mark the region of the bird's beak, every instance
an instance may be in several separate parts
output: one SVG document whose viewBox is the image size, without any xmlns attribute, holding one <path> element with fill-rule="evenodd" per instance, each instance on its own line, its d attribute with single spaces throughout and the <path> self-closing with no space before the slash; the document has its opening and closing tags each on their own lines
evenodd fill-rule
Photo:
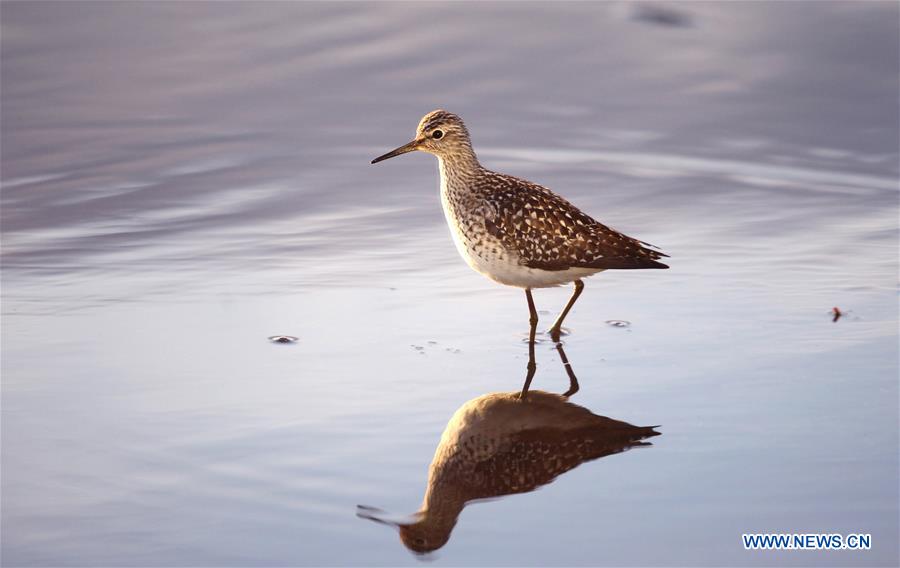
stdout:
<svg viewBox="0 0 900 568">
<path fill-rule="evenodd" d="M 425 140 L 421 138 L 418 138 L 408 143 L 393 150 L 372 160 L 371 163 L 374 164 L 387 159 L 406 153 L 417 150 L 420 143 Z"/>
<path fill-rule="evenodd" d="M 357 505 L 357 517 L 369 520 L 398 529 L 415 522 L 422 516 L 418 513 L 402 517 L 396 516 L 392 516 L 383 510 L 377 508 L 361 505 Z"/>
</svg>

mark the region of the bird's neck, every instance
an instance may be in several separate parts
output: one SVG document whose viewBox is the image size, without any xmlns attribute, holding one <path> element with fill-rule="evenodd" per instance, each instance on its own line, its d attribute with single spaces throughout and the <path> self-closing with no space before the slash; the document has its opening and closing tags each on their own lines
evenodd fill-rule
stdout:
<svg viewBox="0 0 900 568">
<path fill-rule="evenodd" d="M 468 147 L 467 151 L 457 152 L 447 155 L 439 155 L 438 157 L 441 180 L 442 191 L 461 191 L 470 186 L 468 181 L 478 176 L 482 169 L 473 150 Z"/>
<path fill-rule="evenodd" d="M 432 525 L 445 527 L 448 532 L 455 526 L 458 517 L 466 505 L 465 491 L 457 484 L 452 482 L 446 483 L 436 482 L 431 474 L 419 514 Z"/>
</svg>

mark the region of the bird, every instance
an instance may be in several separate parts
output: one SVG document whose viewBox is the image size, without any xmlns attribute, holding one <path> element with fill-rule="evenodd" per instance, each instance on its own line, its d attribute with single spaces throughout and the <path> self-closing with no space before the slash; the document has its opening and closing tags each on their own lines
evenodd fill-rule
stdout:
<svg viewBox="0 0 900 568">
<path fill-rule="evenodd" d="M 446 544 L 466 504 L 472 501 L 530 492 L 553 481 L 562 474 L 586 462 L 625 451 L 633 447 L 653 445 L 643 440 L 660 434 L 658 426 L 642 427 L 595 414 L 586 408 L 569 402 L 567 397 L 535 390 L 523 403 L 516 392 L 489 393 L 466 402 L 455 412 L 445 428 L 430 465 L 425 495 L 420 511 L 396 521 L 380 509 L 358 505 L 357 516 L 398 528 L 402 542 L 408 549 L 420 554 L 432 552 Z"/>
<path fill-rule="evenodd" d="M 533 377 L 536 367 L 533 354 L 538 315 L 531 290 L 574 283 L 573 293 L 549 330 L 552 341 L 559 343 L 562 332 L 562 324 L 584 289 L 583 278 L 611 269 L 665 269 L 669 267 L 659 260 L 668 256 L 653 245 L 625 235 L 597 221 L 548 188 L 524 179 L 489 170 L 481 165 L 473 148 L 468 129 L 459 116 L 440 108 L 428 113 L 420 120 L 413 140 L 372 160 L 373 164 L 413 151 L 421 151 L 435 155 L 439 164 L 441 204 L 454 242 L 459 253 L 472 269 L 501 284 L 524 289 L 529 311 L 529 377 Z M 526 380 L 523 396 L 527 393 L 530 380 Z"/>
</svg>

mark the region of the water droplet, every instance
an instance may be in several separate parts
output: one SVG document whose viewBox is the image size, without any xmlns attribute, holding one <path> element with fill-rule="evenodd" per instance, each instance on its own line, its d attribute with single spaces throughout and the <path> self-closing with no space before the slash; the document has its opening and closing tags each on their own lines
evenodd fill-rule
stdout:
<svg viewBox="0 0 900 568">
<path fill-rule="evenodd" d="M 605 323 L 611 326 L 616 327 L 623 328 L 631 326 L 631 322 L 624 320 L 607 320 Z"/>
<path fill-rule="evenodd" d="M 269 337 L 268 336 L 268 340 L 274 343 L 280 343 L 284 344 L 293 343 L 299 340 L 296 336 L 280 335 L 274 335 Z"/>
</svg>

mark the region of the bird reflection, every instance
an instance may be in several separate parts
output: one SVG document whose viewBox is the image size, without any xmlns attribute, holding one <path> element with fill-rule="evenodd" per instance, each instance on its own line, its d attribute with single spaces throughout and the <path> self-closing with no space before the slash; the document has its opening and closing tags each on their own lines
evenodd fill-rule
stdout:
<svg viewBox="0 0 900 568">
<path fill-rule="evenodd" d="M 357 516 L 397 527 L 404 546 L 417 553 L 433 552 L 446 544 L 462 510 L 471 501 L 533 491 L 583 463 L 640 446 L 651 445 L 641 440 L 660 434 L 651 427 L 640 427 L 594 414 L 585 408 L 569 402 L 566 396 L 532 390 L 524 399 L 519 392 L 487 394 L 466 402 L 451 418 L 441 438 L 430 467 L 425 496 L 419 511 L 404 519 L 392 519 L 381 510 L 359 506 Z"/>
</svg>

